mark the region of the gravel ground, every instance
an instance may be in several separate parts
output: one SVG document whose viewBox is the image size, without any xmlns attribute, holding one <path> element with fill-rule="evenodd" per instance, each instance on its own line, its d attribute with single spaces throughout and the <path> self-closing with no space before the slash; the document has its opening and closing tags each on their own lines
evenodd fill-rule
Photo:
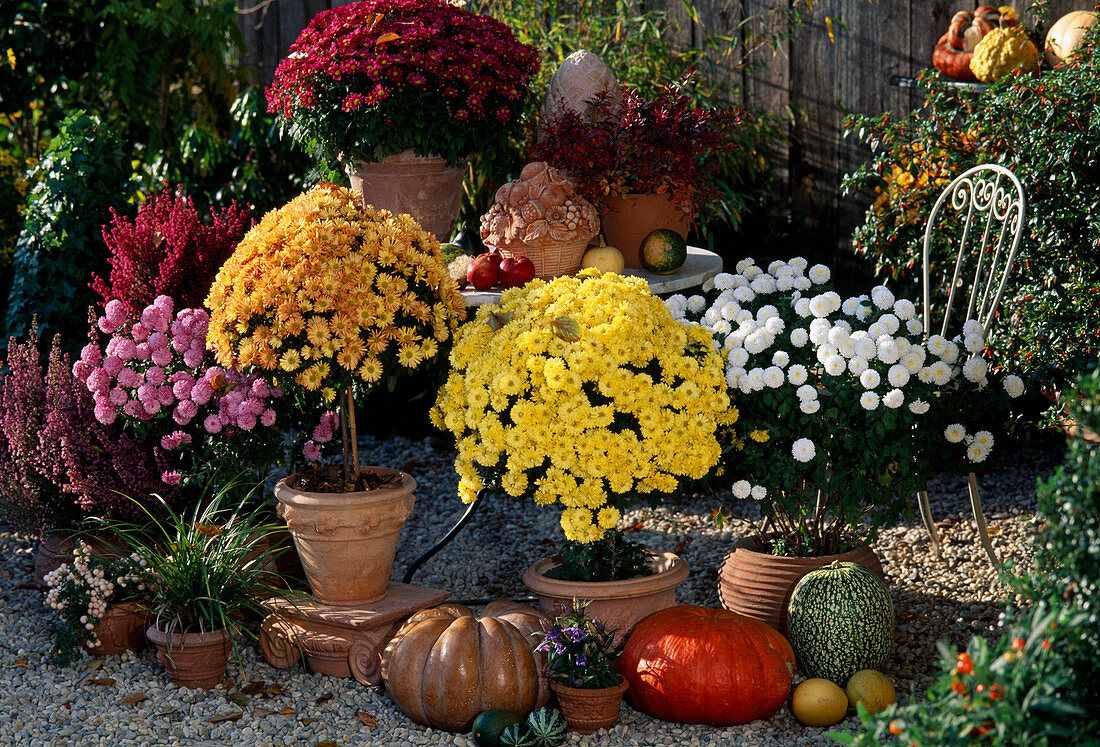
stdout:
<svg viewBox="0 0 1100 747">
<path fill-rule="evenodd" d="M 0 532 L 0 745 L 261 744 L 438 744 L 473 745 L 467 737 L 421 727 L 408 720 L 383 692 L 346 680 L 312 675 L 298 667 L 280 671 L 267 665 L 256 647 L 244 641 L 229 669 L 232 685 L 207 692 L 183 690 L 169 684 L 151 652 L 83 661 L 63 670 L 48 662 L 54 623 L 39 591 L 29 587 L 34 549 L 27 537 Z M 1007 594 L 978 544 L 962 477 L 937 479 L 931 490 L 945 545 L 942 559 L 934 557 L 920 520 L 887 531 L 875 545 L 890 579 L 898 623 L 895 653 L 889 671 L 902 701 L 927 687 L 937 662 L 936 639 L 963 642 L 972 634 L 996 635 L 998 618 Z M 552 550 L 556 517 L 531 505 L 493 499 L 481 507 L 473 523 L 418 573 L 415 583 L 450 589 L 457 600 L 526 596 L 519 579 L 527 564 Z M 748 532 L 755 507 L 724 497 L 734 519 L 719 529 L 709 517 L 724 496 L 694 496 L 677 506 L 633 511 L 624 516 L 626 525 L 641 525 L 636 536 L 652 548 L 678 551 L 693 571 L 679 590 L 679 601 L 717 607 L 717 568 L 735 537 Z M 433 439 L 415 440 L 366 441 L 364 462 L 403 467 L 418 480 L 417 506 L 405 529 L 394 570 L 394 579 L 457 520 L 463 508 L 456 499 L 452 456 Z M 617 727 L 588 737 L 570 735 L 570 745 L 831 745 L 824 732 L 854 727 L 854 717 L 831 729 L 808 728 L 795 721 L 786 706 L 768 720 L 726 729 L 659 722 L 624 706 Z M 1015 446 L 980 479 L 995 546 L 999 554 L 1025 564 L 1030 556 L 1036 477 L 1050 474 L 1061 459 L 1061 445 L 1054 440 Z M 254 681 L 274 686 L 241 707 L 228 697 Z M 367 727 L 356 713 L 372 715 L 378 726 Z M 238 720 L 217 722 L 218 716 L 239 714 Z M 145 695 L 140 702 L 122 703 L 130 695 Z"/>
</svg>

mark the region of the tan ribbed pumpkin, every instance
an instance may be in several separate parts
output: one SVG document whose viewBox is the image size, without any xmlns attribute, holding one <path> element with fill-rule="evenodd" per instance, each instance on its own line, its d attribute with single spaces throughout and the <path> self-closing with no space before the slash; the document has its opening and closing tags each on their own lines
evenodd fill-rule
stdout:
<svg viewBox="0 0 1100 747">
<path fill-rule="evenodd" d="M 478 714 L 497 707 L 523 713 L 549 703 L 549 692 L 541 675 L 543 663 L 542 655 L 533 651 L 534 641 L 530 634 L 539 628 L 539 613 L 523 606 L 493 603 L 477 618 L 463 605 L 447 604 L 414 614 L 389 642 L 382 655 L 381 672 L 388 694 L 411 719 L 421 724 L 454 732 L 467 732 Z"/>
</svg>

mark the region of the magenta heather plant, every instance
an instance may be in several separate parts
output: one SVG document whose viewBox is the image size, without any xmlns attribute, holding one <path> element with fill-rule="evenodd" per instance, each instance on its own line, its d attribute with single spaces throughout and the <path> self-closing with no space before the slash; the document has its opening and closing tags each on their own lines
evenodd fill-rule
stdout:
<svg viewBox="0 0 1100 747">
<path fill-rule="evenodd" d="M 120 215 L 112 208 L 113 221 L 103 229 L 104 240 L 110 252 L 110 268 L 109 279 L 93 274 L 92 288 L 106 301 L 118 300 L 127 315 L 135 315 L 161 295 L 172 297 L 181 307 L 200 307 L 220 266 L 231 254 L 252 224 L 249 211 L 235 202 L 220 210 L 211 209 L 209 225 L 203 223 L 191 199 L 172 189 L 165 189 L 140 206 L 134 219 Z"/>
<path fill-rule="evenodd" d="M 508 26 L 488 16 L 475 14 L 440 0 L 366 0 L 342 5 L 317 14 L 290 47 L 290 53 L 279 65 L 267 94 L 270 109 L 296 126 L 297 134 L 317 139 L 330 160 L 342 156 L 373 162 L 412 147 L 421 156 L 438 155 L 455 164 L 503 139 L 509 127 L 515 125 L 528 93 L 528 84 L 540 66 L 537 49 L 519 42 Z"/>
<path fill-rule="evenodd" d="M 260 479 L 279 454 L 283 435 L 274 427 L 277 417 L 273 404 L 283 393 L 261 378 L 215 365 L 205 349 L 209 317 L 203 308 L 184 308 L 174 315 L 174 300 L 162 294 L 135 316 L 128 315 L 122 301 L 110 300 L 95 326 L 110 338 L 103 349 L 95 339 L 85 346 L 72 372 L 92 395 L 94 419 L 106 426 L 115 424 L 134 433 L 151 447 L 162 470 L 160 478 L 167 485 L 182 485 L 197 494 L 218 463 L 234 464 L 234 469 L 255 469 Z"/>
<path fill-rule="evenodd" d="M 151 490 L 164 487 L 152 454 L 128 435 L 97 422 L 93 415 L 94 403 L 85 386 L 73 377 L 70 358 L 60 350 L 60 337 L 55 337 L 45 371 L 37 344 L 10 339 L 6 360 L 8 374 L 0 386 L 0 512 L 11 525 L 31 533 L 75 527 L 87 514 L 108 518 L 134 517 L 136 506 L 119 493 L 143 497 Z"/>
</svg>

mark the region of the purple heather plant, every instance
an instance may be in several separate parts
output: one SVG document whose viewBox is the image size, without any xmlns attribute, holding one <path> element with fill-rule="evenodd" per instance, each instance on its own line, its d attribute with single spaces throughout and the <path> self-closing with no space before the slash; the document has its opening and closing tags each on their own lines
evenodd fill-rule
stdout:
<svg viewBox="0 0 1100 747">
<path fill-rule="evenodd" d="M 206 296 L 220 266 L 231 254 L 253 223 L 249 211 L 235 202 L 221 210 L 211 209 L 209 225 L 203 223 L 191 199 L 168 187 L 142 204 L 134 218 L 122 216 L 112 209 L 113 221 L 103 228 L 103 238 L 110 252 L 109 262 L 111 269 L 108 278 L 93 274 L 92 288 L 103 298 L 103 304 L 117 300 L 127 315 L 135 316 L 158 296 L 167 294 L 181 307 L 199 307 Z"/>
</svg>

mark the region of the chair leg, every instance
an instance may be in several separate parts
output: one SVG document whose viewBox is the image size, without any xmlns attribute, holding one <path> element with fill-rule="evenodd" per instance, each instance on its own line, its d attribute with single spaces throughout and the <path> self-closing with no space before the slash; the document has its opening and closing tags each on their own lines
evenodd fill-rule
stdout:
<svg viewBox="0 0 1100 747">
<path fill-rule="evenodd" d="M 973 513 L 977 528 L 979 539 L 994 568 L 999 569 L 1001 565 L 992 545 L 981 503 L 976 475 L 972 472 L 968 476 L 968 485 Z"/>
<path fill-rule="evenodd" d="M 932 547 L 937 557 L 941 557 L 941 541 L 931 513 L 929 502 L 928 492 L 925 490 L 917 492 L 917 501 L 921 516 L 929 534 Z"/>
</svg>

